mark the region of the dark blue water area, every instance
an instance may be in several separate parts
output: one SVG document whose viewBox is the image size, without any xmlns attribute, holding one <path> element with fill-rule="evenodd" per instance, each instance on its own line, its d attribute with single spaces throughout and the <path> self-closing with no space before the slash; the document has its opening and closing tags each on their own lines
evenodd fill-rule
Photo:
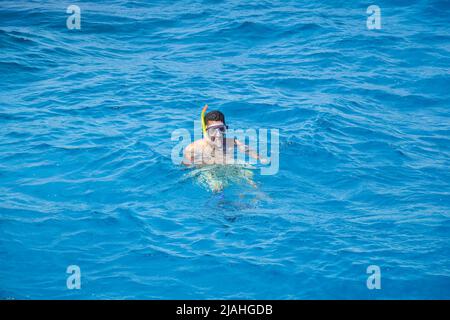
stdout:
<svg viewBox="0 0 450 320">
<path fill-rule="evenodd" d="M 450 299 L 450 91 L 450 2 L 437 0 L 368 2 L 360 1 L 76 1 L 81 10 L 81 30 L 69 30 L 66 25 L 68 1 L 0 1 L 0 298 L 5 299 L 374 299 Z M 220 192 L 210 192 L 189 170 L 171 161 L 173 131 L 184 128 L 192 132 L 204 104 L 224 112 L 230 128 L 279 129 L 279 172 L 270 176 L 253 169 L 256 187 L 233 183 Z M 366 8 L 373 3 L 381 8 L 381 30 L 368 30 Z M 66 285 L 68 265 L 81 267 L 81 290 L 69 290 Z M 381 289 L 369 290 L 366 284 L 370 264 L 381 269 Z"/>
</svg>

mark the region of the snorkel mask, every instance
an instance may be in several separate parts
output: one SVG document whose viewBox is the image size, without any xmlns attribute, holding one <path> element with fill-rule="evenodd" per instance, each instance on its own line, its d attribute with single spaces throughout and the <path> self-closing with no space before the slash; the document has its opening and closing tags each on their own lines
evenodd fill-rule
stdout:
<svg viewBox="0 0 450 320">
<path fill-rule="evenodd" d="M 202 110 L 201 117 L 203 136 L 208 138 L 209 142 L 215 146 L 219 148 L 223 147 L 227 125 L 223 124 L 212 125 L 208 127 L 206 125 L 205 117 L 205 113 L 208 107 L 206 104 Z"/>
</svg>

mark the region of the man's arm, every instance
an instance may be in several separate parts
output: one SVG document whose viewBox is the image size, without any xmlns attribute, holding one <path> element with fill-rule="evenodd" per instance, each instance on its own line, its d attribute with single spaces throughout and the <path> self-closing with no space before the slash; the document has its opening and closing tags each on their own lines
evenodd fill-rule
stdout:
<svg viewBox="0 0 450 320">
<path fill-rule="evenodd" d="M 258 153 L 251 149 L 250 148 L 250 147 L 241 142 L 237 139 L 234 139 L 235 144 L 241 152 L 248 154 L 248 155 L 254 159 L 259 159 L 261 163 L 262 164 L 266 164 L 270 162 L 268 160 L 264 158 L 259 156 Z"/>
<path fill-rule="evenodd" d="M 183 165 L 188 166 L 193 164 L 194 162 L 194 148 L 192 143 L 185 148 L 184 154 L 184 158 L 182 162 Z"/>
<path fill-rule="evenodd" d="M 235 144 L 241 152 L 247 154 L 251 157 L 255 159 L 259 159 L 259 155 L 254 151 L 249 148 L 250 147 L 241 142 L 237 139 L 234 139 L 234 142 Z"/>
</svg>

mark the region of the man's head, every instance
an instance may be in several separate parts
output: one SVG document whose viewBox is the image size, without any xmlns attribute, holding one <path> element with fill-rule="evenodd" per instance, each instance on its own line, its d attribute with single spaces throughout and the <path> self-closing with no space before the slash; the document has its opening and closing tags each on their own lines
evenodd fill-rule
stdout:
<svg viewBox="0 0 450 320">
<path fill-rule="evenodd" d="M 204 117 L 205 123 L 207 127 L 211 125 L 225 124 L 225 118 L 223 113 L 219 111 L 209 111 Z"/>
<path fill-rule="evenodd" d="M 219 148 L 223 146 L 223 140 L 224 142 L 226 127 L 224 114 L 219 111 L 212 111 L 207 113 L 204 117 L 204 121 L 206 125 L 206 138 L 215 145 Z"/>
</svg>

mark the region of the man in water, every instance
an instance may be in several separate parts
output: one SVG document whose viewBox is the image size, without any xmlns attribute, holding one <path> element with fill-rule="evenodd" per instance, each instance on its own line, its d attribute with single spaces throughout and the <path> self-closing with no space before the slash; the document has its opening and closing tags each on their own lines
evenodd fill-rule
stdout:
<svg viewBox="0 0 450 320">
<path fill-rule="evenodd" d="M 226 138 L 226 132 L 228 127 L 225 123 L 225 118 L 222 112 L 218 111 L 211 111 L 206 114 L 203 119 L 205 126 L 204 137 L 188 145 L 185 149 L 183 163 L 185 165 L 197 165 L 218 164 L 222 165 L 229 164 L 237 164 L 236 160 L 234 156 L 236 146 L 239 151 L 247 154 L 254 159 L 260 159 L 261 163 L 266 164 L 267 160 L 263 159 L 255 152 L 247 146 L 235 138 Z"/>
</svg>

